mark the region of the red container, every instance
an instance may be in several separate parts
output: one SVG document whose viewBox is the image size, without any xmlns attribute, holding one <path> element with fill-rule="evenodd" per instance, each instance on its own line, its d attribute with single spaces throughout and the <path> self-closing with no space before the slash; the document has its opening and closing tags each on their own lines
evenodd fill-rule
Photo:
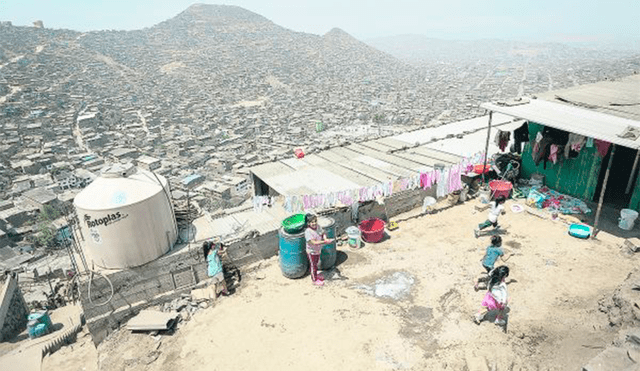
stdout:
<svg viewBox="0 0 640 371">
<path fill-rule="evenodd" d="M 504 196 L 506 198 L 510 198 L 510 193 L 513 187 L 511 182 L 499 180 L 494 180 L 489 182 L 489 186 L 492 192 L 494 199 L 500 196 Z"/>
<path fill-rule="evenodd" d="M 365 242 L 372 243 L 376 243 L 383 239 L 384 234 L 385 222 L 378 218 L 370 218 L 359 223 L 359 228 L 362 233 L 362 237 Z"/>
<path fill-rule="evenodd" d="M 303 148 L 297 148 L 293 150 L 295 155 L 298 159 L 304 158 L 305 155 L 302 149 Z"/>
<path fill-rule="evenodd" d="M 483 172 L 483 168 L 484 164 L 476 164 L 478 165 L 474 165 L 474 167 L 473 171 L 477 174 L 482 174 Z M 488 173 L 491 169 L 491 165 L 489 164 L 487 164 L 485 168 L 484 166 L 484 173 Z"/>
</svg>

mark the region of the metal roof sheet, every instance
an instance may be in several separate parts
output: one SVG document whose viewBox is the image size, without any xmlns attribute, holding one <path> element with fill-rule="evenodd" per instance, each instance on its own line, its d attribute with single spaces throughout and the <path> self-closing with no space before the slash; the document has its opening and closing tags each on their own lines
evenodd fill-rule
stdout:
<svg viewBox="0 0 640 371">
<path fill-rule="evenodd" d="M 566 105 L 576 105 L 587 109 L 637 121 L 640 121 L 640 75 L 633 75 L 617 80 L 610 80 L 558 90 L 537 94 L 538 99 L 542 99 Z"/>
<path fill-rule="evenodd" d="M 431 170 L 436 163 L 454 164 L 460 161 L 463 156 L 469 156 L 485 149 L 488 115 L 436 127 L 428 128 L 398 135 L 334 148 L 305 156 L 303 159 L 289 158 L 252 167 L 250 171 L 281 195 L 289 196 L 340 191 L 375 185 L 395 178 L 412 176 L 422 171 Z M 508 115 L 493 114 L 492 128 L 497 126 L 503 130 L 512 130 L 522 125 L 523 121 Z M 498 150 L 491 140 L 489 149 L 490 155 Z M 415 142 L 423 144 L 419 147 L 415 147 Z M 462 133 L 463 139 L 455 137 Z"/>
<path fill-rule="evenodd" d="M 640 121 L 625 118 L 584 108 L 557 103 L 539 99 L 531 99 L 527 102 L 515 105 L 506 105 L 495 103 L 482 103 L 481 107 L 491 111 L 497 112 L 570 132 L 597 139 L 634 149 L 640 149 L 640 140 L 627 139 L 620 136 L 629 126 L 640 131 Z"/>
</svg>

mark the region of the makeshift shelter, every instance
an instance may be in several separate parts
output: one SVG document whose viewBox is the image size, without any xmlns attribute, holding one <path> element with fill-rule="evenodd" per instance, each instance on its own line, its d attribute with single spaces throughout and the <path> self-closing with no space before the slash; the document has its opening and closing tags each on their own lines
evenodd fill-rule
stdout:
<svg viewBox="0 0 640 371">
<path fill-rule="evenodd" d="M 529 142 L 525 144 L 522 157 L 522 173 L 525 178 L 536 172 L 544 175 L 548 186 L 566 194 L 598 203 L 595 226 L 596 231 L 602 204 L 606 202 L 620 208 L 640 210 L 640 185 L 637 174 L 640 144 L 640 75 L 634 75 L 618 81 L 606 81 L 542 94 L 538 97 L 516 99 L 508 101 L 485 103 L 480 106 L 490 111 L 489 121 L 494 111 L 528 121 Z M 547 134 L 577 138 L 584 136 L 587 140 L 578 151 L 567 157 L 559 142 L 554 150 L 558 154 L 552 162 L 546 154 L 540 162 L 540 156 L 536 157 L 536 143 L 541 144 L 540 138 Z M 491 135 L 490 129 L 487 134 L 487 144 Z"/>
</svg>

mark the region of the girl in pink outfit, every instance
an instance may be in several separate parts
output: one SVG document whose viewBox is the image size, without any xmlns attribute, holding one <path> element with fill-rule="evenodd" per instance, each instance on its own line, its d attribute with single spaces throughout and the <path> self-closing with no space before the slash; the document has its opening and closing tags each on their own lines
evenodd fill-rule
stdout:
<svg viewBox="0 0 640 371">
<path fill-rule="evenodd" d="M 322 249 L 324 245 L 333 242 L 333 239 L 328 239 L 322 228 L 318 225 L 316 216 L 312 214 L 306 214 L 305 219 L 307 227 L 305 231 L 306 246 L 306 250 L 310 263 L 310 268 L 312 281 L 316 286 L 324 286 L 324 278 L 320 275 L 318 275 L 318 265 Z"/>
<path fill-rule="evenodd" d="M 496 325 L 503 326 L 506 324 L 504 317 L 508 301 L 507 287 L 505 281 L 509 274 L 509 268 L 506 266 L 500 266 L 491 271 L 491 277 L 488 286 L 488 290 L 483 299 L 481 304 L 483 308 L 479 310 L 475 317 L 475 321 L 478 325 L 490 311 L 497 311 L 497 315 L 494 322 Z"/>
</svg>

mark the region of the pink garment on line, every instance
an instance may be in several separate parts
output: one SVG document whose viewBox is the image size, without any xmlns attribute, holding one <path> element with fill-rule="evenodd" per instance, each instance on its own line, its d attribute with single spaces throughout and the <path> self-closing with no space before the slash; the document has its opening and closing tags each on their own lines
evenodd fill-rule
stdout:
<svg viewBox="0 0 640 371">
<path fill-rule="evenodd" d="M 548 158 L 555 164 L 557 161 L 558 150 L 558 146 L 554 144 L 553 143 L 550 147 L 550 153 Z"/>
<path fill-rule="evenodd" d="M 612 143 L 608 142 L 602 140 L 594 139 L 594 143 L 596 148 L 598 152 L 601 157 L 605 157 L 608 151 L 611 144 Z"/>
<path fill-rule="evenodd" d="M 450 168 L 449 176 L 448 189 L 449 193 L 456 191 L 457 191 L 463 188 L 461 178 L 461 165 L 455 165 Z"/>
</svg>

